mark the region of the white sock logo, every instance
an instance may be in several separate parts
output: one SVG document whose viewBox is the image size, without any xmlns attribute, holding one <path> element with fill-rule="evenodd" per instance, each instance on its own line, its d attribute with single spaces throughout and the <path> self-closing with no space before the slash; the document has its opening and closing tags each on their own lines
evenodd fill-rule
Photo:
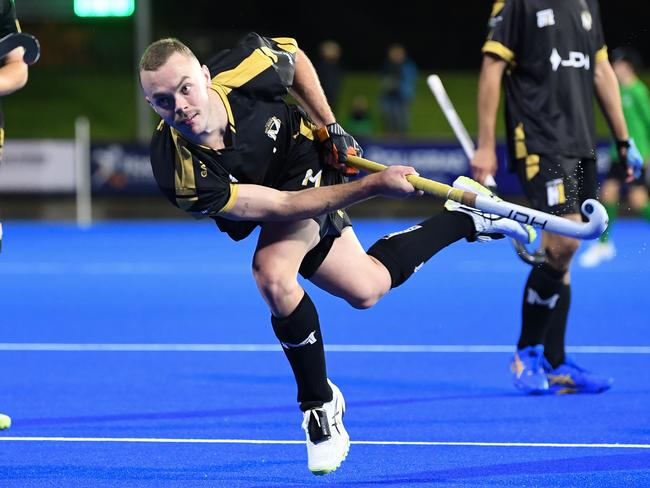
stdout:
<svg viewBox="0 0 650 488">
<path fill-rule="evenodd" d="M 552 310 L 554 309 L 559 299 L 559 294 L 556 293 L 547 299 L 542 299 L 536 291 L 531 288 L 528 288 L 527 298 L 526 300 L 528 304 L 533 305 L 538 305 L 545 306 Z"/>
<path fill-rule="evenodd" d="M 313 344 L 317 342 L 317 340 L 315 337 L 315 331 L 312 331 L 306 339 L 301 342 L 297 344 L 293 344 L 284 342 L 281 342 L 282 347 L 286 349 L 302 347 L 308 345 Z"/>
<path fill-rule="evenodd" d="M 407 228 L 407 229 L 391 233 L 383 237 L 382 239 L 389 239 L 395 236 L 400 235 L 414 231 L 419 229 L 422 227 L 419 225 L 414 225 L 414 226 Z"/>
</svg>

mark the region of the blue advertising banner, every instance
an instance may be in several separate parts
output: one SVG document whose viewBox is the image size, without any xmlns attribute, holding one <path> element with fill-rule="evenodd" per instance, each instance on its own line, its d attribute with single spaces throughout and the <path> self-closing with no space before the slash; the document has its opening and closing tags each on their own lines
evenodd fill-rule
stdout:
<svg viewBox="0 0 650 488">
<path fill-rule="evenodd" d="M 159 191 L 153 176 L 149 160 L 149 150 L 148 145 L 111 143 L 109 144 L 92 144 L 91 156 L 93 193 L 101 194 L 131 194 L 138 195 L 155 193 Z M 442 143 L 381 142 L 373 141 L 363 141 L 365 158 L 388 165 L 405 164 L 415 167 L 421 176 L 449 184 L 459 175 L 470 175 L 469 162 L 460 146 L 456 144 Z M 521 188 L 515 175 L 506 170 L 506 145 L 498 144 L 497 149 L 499 167 L 496 179 L 500 194 L 505 195 L 521 195 Z M 599 172 L 602 176 L 609 169 L 610 161 L 607 143 L 601 143 L 597 150 Z"/>
<path fill-rule="evenodd" d="M 451 184 L 456 177 L 460 175 L 471 176 L 469 162 L 459 144 L 433 143 L 391 143 L 366 141 L 363 145 L 365 158 L 388 165 L 404 164 L 415 167 L 421 176 L 438 181 L 442 183 Z M 522 193 L 521 187 L 515 174 L 507 171 L 507 149 L 505 144 L 497 144 L 498 171 L 495 177 L 500 195 L 517 195 Z M 599 175 L 605 175 L 611 163 L 608 143 L 602 143 L 597 146 L 597 156 Z"/>
<path fill-rule="evenodd" d="M 149 158 L 149 146 L 135 143 L 129 144 L 111 143 L 109 144 L 93 144 L 91 150 L 91 175 L 93 192 L 99 194 L 127 194 L 140 195 L 160 192 L 153 176 Z"/>
</svg>

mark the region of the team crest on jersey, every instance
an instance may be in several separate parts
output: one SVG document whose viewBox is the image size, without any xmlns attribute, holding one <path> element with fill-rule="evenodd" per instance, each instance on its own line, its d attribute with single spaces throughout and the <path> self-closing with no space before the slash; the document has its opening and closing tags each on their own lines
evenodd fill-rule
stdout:
<svg viewBox="0 0 650 488">
<path fill-rule="evenodd" d="M 277 140 L 277 136 L 281 126 L 281 120 L 275 116 L 271 116 L 267 121 L 265 127 L 265 134 L 274 141 Z"/>
<path fill-rule="evenodd" d="M 581 19 L 582 25 L 585 30 L 590 31 L 592 27 L 592 17 L 589 11 L 586 10 L 581 12 Z"/>
<path fill-rule="evenodd" d="M 555 22 L 553 9 L 544 9 L 546 10 L 541 10 L 536 13 L 537 20 L 537 24 L 538 28 L 543 28 L 549 26 L 555 25 Z"/>
</svg>

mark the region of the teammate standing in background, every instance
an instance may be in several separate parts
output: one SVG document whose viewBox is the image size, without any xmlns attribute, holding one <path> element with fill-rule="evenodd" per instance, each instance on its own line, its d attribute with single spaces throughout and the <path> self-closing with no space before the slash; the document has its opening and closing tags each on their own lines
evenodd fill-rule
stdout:
<svg viewBox="0 0 650 488">
<path fill-rule="evenodd" d="M 648 185 L 646 167 L 650 154 L 650 97 L 647 86 L 640 80 L 637 74 L 643 63 L 638 52 L 629 46 L 612 50 L 611 62 L 619 83 L 624 114 L 630 135 L 635 142 L 645 163 L 639 178 L 631 182 L 628 188 L 627 199 L 630 207 L 650 223 L 650 202 L 648 198 Z M 579 257 L 579 264 L 585 267 L 593 267 L 616 256 L 616 251 L 611 238 L 611 230 L 617 218 L 621 187 L 625 182 L 627 175 L 624 166 L 618 163 L 616 144 L 612 144 L 611 156 L 612 164 L 601 189 L 601 200 L 607 210 L 609 222 L 606 232 Z"/>
<path fill-rule="evenodd" d="M 28 78 L 28 67 L 23 58 L 23 48 L 16 48 L 7 54 L 0 62 L 0 98 L 8 95 L 24 87 Z M 20 32 L 20 27 L 16 15 L 15 6 L 12 0 L 0 0 L 0 38 L 12 33 Z M 4 116 L 0 108 L 0 164 L 2 161 L 2 154 L 4 143 Z M 2 243 L 2 226 L 0 222 L 0 250 Z M 9 427 L 9 424 L 1 423 L 0 429 Z"/>
<path fill-rule="evenodd" d="M 381 238 L 365 253 L 343 208 L 376 195 L 399 197 L 417 193 L 405 177 L 415 172 L 412 168 L 396 167 L 344 184 L 345 159 L 349 151 L 360 152 L 357 142 L 338 125 L 310 61 L 292 38 L 267 38 L 251 33 L 232 49 L 218 54 L 208 66 L 201 65 L 191 51 L 177 39 L 160 39 L 147 48 L 140 61 L 140 79 L 146 99 L 162 119 L 152 138 L 151 161 L 154 175 L 163 192 L 172 203 L 198 217 L 211 217 L 234 241 L 247 237 L 257 226 L 261 227 L 251 269 L 259 290 L 270 309 L 272 326 L 294 373 L 307 441 L 308 468 L 317 475 L 335 470 L 348 454 L 349 438 L 342 421 L 345 405 L 341 391 L 328 380 L 320 324 L 315 306 L 298 281 L 298 274 L 358 309 L 369 308 L 391 289 L 400 285 L 441 249 L 462 238 L 487 240 L 506 234 L 526 242 L 535 238 L 532 229 L 506 219 L 495 219 L 478 211 L 448 201 L 447 210 L 415 226 Z M 473 191 L 490 193 L 467 178 L 455 186 L 470 185 Z M 305 110 L 285 101 L 289 89 Z"/>
<path fill-rule="evenodd" d="M 581 219 L 580 206 L 584 199 L 597 197 L 597 178 L 595 157 L 593 97 L 597 96 L 616 141 L 619 160 L 630 178 L 642 162 L 629 136 L 623 115 L 617 80 L 609 62 L 601 24 L 598 2 L 593 0 L 500 0 L 495 2 L 489 22 L 489 33 L 482 50 L 484 54 L 478 86 L 479 137 L 477 151 L 471 163 L 473 177 L 481 183 L 487 175 L 496 173 L 495 128 L 502 81 L 505 91 L 505 113 L 510 169 L 516 172 L 526 195 L 534 208 L 577 221 Z M 548 262 L 532 267 L 524 290 L 521 333 L 512 365 L 515 386 L 526 393 L 598 393 L 610 388 L 612 380 L 591 374 L 575 364 L 565 355 L 565 335 L 571 298 L 570 266 L 580 240 L 543 232 L 542 243 Z"/>
</svg>

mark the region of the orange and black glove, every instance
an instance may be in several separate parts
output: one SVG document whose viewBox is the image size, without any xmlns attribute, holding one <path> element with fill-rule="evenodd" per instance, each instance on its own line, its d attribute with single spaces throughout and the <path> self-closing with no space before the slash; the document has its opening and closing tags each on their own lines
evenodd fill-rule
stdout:
<svg viewBox="0 0 650 488">
<path fill-rule="evenodd" d="M 345 165 L 348 155 L 353 155 L 361 157 L 363 154 L 363 150 L 354 138 L 350 135 L 337 123 L 333 123 L 317 130 L 317 137 L 326 149 L 326 161 L 331 165 L 341 170 L 345 175 L 356 175 L 359 171 L 356 169 Z"/>
</svg>

